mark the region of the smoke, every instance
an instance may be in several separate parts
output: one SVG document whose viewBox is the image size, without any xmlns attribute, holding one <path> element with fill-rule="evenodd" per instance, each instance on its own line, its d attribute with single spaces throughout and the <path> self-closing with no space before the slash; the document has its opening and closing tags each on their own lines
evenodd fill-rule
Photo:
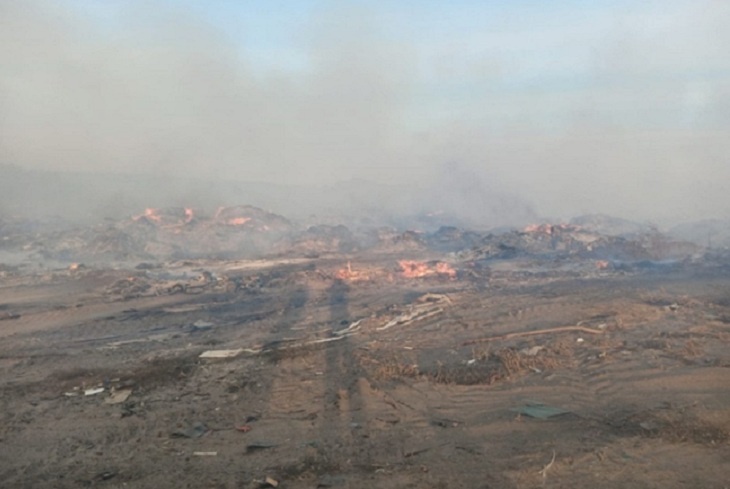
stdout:
<svg viewBox="0 0 730 489">
<path fill-rule="evenodd" d="M 140 172 L 286 182 L 311 182 L 348 178 L 357 168 L 373 164 L 372 173 L 389 152 L 390 139 L 401 140 L 398 130 L 399 111 L 408 85 L 408 67 L 397 47 L 378 41 L 373 21 L 359 16 L 319 15 L 312 23 L 308 49 L 311 68 L 295 77 L 273 72 L 258 76 L 252 72 L 243 52 L 189 12 L 174 9 L 161 3 L 129 4 L 120 16 L 123 23 L 111 32 L 100 32 L 79 16 L 49 4 L 14 2 L 3 4 L 3 88 L 2 153 L 15 164 L 40 168 Z"/>
<path fill-rule="evenodd" d="M 0 1 L 0 162 L 31 170 L 156 176 L 161 188 L 145 191 L 149 199 L 213 201 L 222 195 L 199 181 L 275 182 L 283 185 L 333 186 L 341 181 L 366 179 L 408 196 L 385 199 L 373 192 L 371 205 L 390 203 L 392 212 L 441 209 L 479 223 L 518 222 L 540 215 L 564 217 L 593 211 L 663 221 L 729 216 L 730 203 L 722 183 L 730 178 L 730 141 L 726 136 L 730 120 L 730 39 L 730 5 L 721 1 L 673 1 L 609 7 L 500 8 L 456 2 L 451 8 L 429 2 L 414 10 L 385 3 L 323 2 L 296 21 L 286 45 L 256 54 L 256 33 L 242 32 L 239 39 L 203 11 L 225 7 L 214 1 L 203 7 L 170 2 L 108 2 L 103 16 L 86 13 L 82 4 L 36 0 L 22 1 Z M 336 206 L 343 193 L 284 192 L 270 201 L 292 208 Z M 107 179 L 88 201 L 106 213 L 124 201 L 127 187 L 113 189 L 114 179 Z M 41 203 L 48 192 L 16 194 L 11 206 L 4 196 L 0 205 L 17 210 L 19 197 Z M 56 189 L 71 201 L 82 189 Z M 310 195 L 306 202 L 286 202 L 287 196 Z"/>
</svg>

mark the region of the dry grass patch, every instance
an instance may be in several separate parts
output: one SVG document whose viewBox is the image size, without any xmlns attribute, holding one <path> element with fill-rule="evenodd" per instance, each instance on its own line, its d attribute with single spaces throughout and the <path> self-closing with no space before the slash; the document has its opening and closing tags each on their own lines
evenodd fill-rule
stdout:
<svg viewBox="0 0 730 489">
<path fill-rule="evenodd" d="M 724 444 L 730 440 L 730 420 L 725 412 L 724 420 L 708 412 L 691 408 L 675 408 L 669 407 L 664 409 L 655 409 L 634 414 L 623 419 L 616 424 L 623 433 L 651 438 L 660 438 L 673 443 L 688 442 L 713 445 Z"/>
<path fill-rule="evenodd" d="M 376 358 L 369 356 L 360 356 L 360 363 L 366 371 L 370 374 L 371 378 L 377 381 L 386 381 L 401 380 L 405 378 L 417 378 L 420 374 L 419 367 L 414 355 L 405 354 L 389 353 L 380 358 Z"/>
<path fill-rule="evenodd" d="M 572 363 L 574 356 L 572 345 L 564 340 L 558 340 L 552 344 L 519 349 L 515 348 L 502 348 L 492 352 L 488 349 L 474 349 L 470 360 L 457 363 L 437 362 L 435 366 L 429 369 L 422 371 L 422 375 L 437 383 L 464 385 L 491 385 L 497 382 L 527 374 L 533 372 L 537 373 L 562 367 Z"/>
</svg>

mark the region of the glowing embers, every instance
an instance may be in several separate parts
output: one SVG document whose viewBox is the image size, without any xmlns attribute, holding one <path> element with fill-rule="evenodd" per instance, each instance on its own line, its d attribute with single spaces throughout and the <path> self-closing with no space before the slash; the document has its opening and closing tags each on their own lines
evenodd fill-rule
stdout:
<svg viewBox="0 0 730 489">
<path fill-rule="evenodd" d="M 151 208 L 146 208 L 143 214 L 134 218 L 136 220 L 146 219 L 153 222 L 160 223 L 162 222 L 162 216 L 159 209 Z"/>
<path fill-rule="evenodd" d="M 180 226 L 191 223 L 195 218 L 195 211 L 191 208 L 185 207 L 183 208 L 146 208 L 143 213 L 132 218 L 134 222 L 144 222 L 162 227 L 169 227 Z"/>
<path fill-rule="evenodd" d="M 357 270 L 353 268 L 351 262 L 348 261 L 347 266 L 336 271 L 334 275 L 335 279 L 349 282 L 368 281 L 380 276 L 384 276 L 383 270 L 375 270 L 359 269 Z"/>
<path fill-rule="evenodd" d="M 255 207 L 242 205 L 244 206 L 222 207 L 218 208 L 213 217 L 213 221 L 217 224 L 231 227 L 242 228 L 264 232 L 286 232 L 290 230 L 291 225 L 288 220 L 283 217 Z"/>
<path fill-rule="evenodd" d="M 356 282 L 378 280 L 386 280 L 391 282 L 399 278 L 412 279 L 431 278 L 455 280 L 458 272 L 449 264 L 445 262 L 436 260 L 432 261 L 399 260 L 397 269 L 388 269 L 373 267 L 364 267 L 360 266 L 356 268 L 349 261 L 346 267 L 341 268 L 334 273 L 334 279 L 352 282 Z"/>
<path fill-rule="evenodd" d="M 401 271 L 401 275 L 406 278 L 444 277 L 452 279 L 456 279 L 456 272 L 452 266 L 445 262 L 439 261 L 432 261 L 428 262 L 411 260 L 400 260 L 398 263 Z"/>
<path fill-rule="evenodd" d="M 559 224 L 554 224 L 544 223 L 542 224 L 531 224 L 526 226 L 523 230 L 523 232 L 528 233 L 539 233 L 551 235 L 561 232 L 566 232 L 579 231 L 582 229 L 578 226 L 563 223 Z"/>
<path fill-rule="evenodd" d="M 251 218 L 247 217 L 238 217 L 234 218 L 231 218 L 226 221 L 226 225 L 227 224 L 231 226 L 242 226 L 246 224 L 247 222 L 251 221 Z"/>
</svg>

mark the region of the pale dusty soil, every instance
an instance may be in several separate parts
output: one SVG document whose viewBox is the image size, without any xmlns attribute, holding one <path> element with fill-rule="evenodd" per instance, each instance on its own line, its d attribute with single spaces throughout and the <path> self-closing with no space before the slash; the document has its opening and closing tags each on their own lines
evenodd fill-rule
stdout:
<svg viewBox="0 0 730 489">
<path fill-rule="evenodd" d="M 266 476 L 277 479 L 280 488 L 540 488 L 730 488 L 730 277 L 690 271 L 649 275 L 531 276 L 520 274 L 478 278 L 405 280 L 382 277 L 348 284 L 331 279 L 330 264 L 314 262 L 241 266 L 238 273 L 275 272 L 279 278 L 258 289 L 111 299 L 102 291 L 126 272 L 101 270 L 15 277 L 0 283 L 0 310 L 20 316 L 0 320 L 0 486 L 11 488 L 240 488 L 259 487 Z M 602 333 L 561 332 L 463 345 L 470 340 L 538 329 L 577 325 Z M 512 411 L 530 400 L 568 410 L 567 414 L 542 421 Z M 197 356 L 207 349 L 251 348 L 233 359 L 203 360 Z M 431 311 L 420 319 L 382 329 L 392 319 L 421 307 Z M 110 388 L 133 390 L 124 403 L 106 404 Z M 360 319 L 360 323 L 338 341 L 304 345 L 308 341 L 332 337 Z M 201 437 L 174 437 L 197 422 L 207 428 Z M 102 394 L 83 396 L 82 388 L 106 386 Z M 446 295 L 422 303 L 425 293 Z M 211 327 L 193 328 L 195 321 L 214 323 Z M 526 351 L 535 346 L 545 347 L 532 357 Z"/>
</svg>

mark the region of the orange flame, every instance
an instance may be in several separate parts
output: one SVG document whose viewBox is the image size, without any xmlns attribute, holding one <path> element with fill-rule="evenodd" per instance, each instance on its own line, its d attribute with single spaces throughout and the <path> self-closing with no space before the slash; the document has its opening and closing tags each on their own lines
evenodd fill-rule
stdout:
<svg viewBox="0 0 730 489">
<path fill-rule="evenodd" d="M 158 209 L 152 208 L 146 208 L 143 215 L 138 217 L 144 217 L 152 221 L 159 223 L 161 222 L 162 218 Z"/>
<path fill-rule="evenodd" d="M 398 263 L 405 278 L 420 278 L 434 276 L 446 276 L 452 279 L 456 278 L 456 271 L 448 263 L 442 262 L 437 262 L 432 266 L 427 263 L 413 260 L 400 260 Z"/>
<path fill-rule="evenodd" d="M 541 233 L 551 235 L 558 231 L 577 231 L 581 227 L 563 223 L 559 224 L 554 224 L 544 223 L 542 224 L 531 224 L 526 226 L 523 230 L 523 232 L 528 233 Z"/>
<path fill-rule="evenodd" d="M 227 219 L 226 224 L 233 226 L 241 226 L 252 220 L 250 217 L 237 217 L 235 218 Z"/>
<path fill-rule="evenodd" d="M 179 209 L 163 210 L 156 208 L 146 208 L 143 213 L 132 218 L 135 221 L 146 221 L 154 224 L 164 229 L 172 229 L 176 232 L 180 232 L 179 228 L 186 224 L 191 223 L 195 217 L 193 208 L 185 208 L 181 213 Z"/>
<path fill-rule="evenodd" d="M 353 270 L 352 266 L 350 261 L 348 261 L 346 268 L 339 269 L 334 275 L 335 279 L 339 280 L 348 281 L 363 281 L 371 279 L 371 275 L 366 271 Z"/>
</svg>

